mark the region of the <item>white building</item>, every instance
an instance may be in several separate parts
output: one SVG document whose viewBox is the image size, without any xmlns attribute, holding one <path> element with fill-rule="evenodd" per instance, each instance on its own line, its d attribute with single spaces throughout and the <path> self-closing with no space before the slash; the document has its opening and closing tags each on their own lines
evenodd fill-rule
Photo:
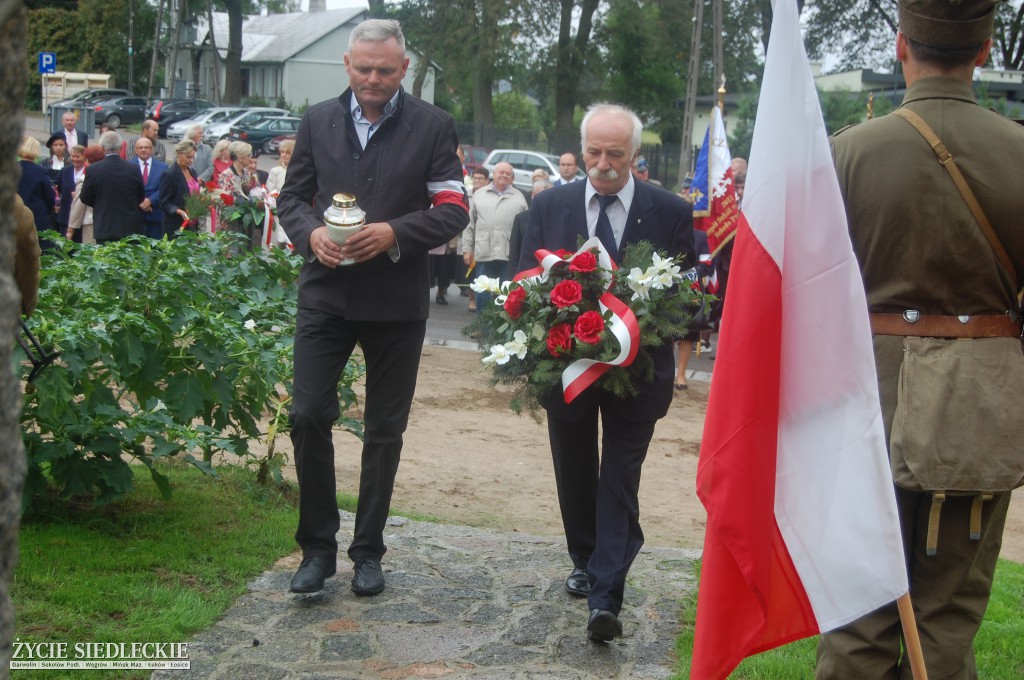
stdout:
<svg viewBox="0 0 1024 680">
<path fill-rule="evenodd" d="M 242 27 L 241 92 L 243 98 L 262 98 L 270 105 L 282 98 L 294 109 L 337 96 L 349 86 L 343 60 L 352 28 L 368 17 L 366 9 L 356 7 L 346 9 L 252 16 L 245 19 Z M 214 13 L 212 34 L 204 21 L 196 33 L 197 77 L 181 68 L 187 59 L 179 61 L 178 78 L 194 82 L 194 96 L 216 102 L 220 99 L 214 95 L 216 82 L 223 93 L 228 40 L 228 17 L 226 13 Z M 428 71 L 421 90 L 421 98 L 433 103 L 436 65 L 427 64 Z M 404 88 L 411 93 L 420 58 L 406 45 L 411 64 L 403 83 Z M 220 58 L 214 59 L 213 44 Z"/>
</svg>

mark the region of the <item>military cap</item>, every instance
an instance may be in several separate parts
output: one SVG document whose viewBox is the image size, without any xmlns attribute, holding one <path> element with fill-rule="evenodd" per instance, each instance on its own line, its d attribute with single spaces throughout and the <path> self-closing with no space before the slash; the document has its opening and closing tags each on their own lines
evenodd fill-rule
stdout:
<svg viewBox="0 0 1024 680">
<path fill-rule="evenodd" d="M 899 30 L 907 37 L 922 44 L 937 48 L 955 49 L 971 47 L 982 43 L 992 35 L 996 4 L 1000 0 L 898 0 Z"/>
</svg>

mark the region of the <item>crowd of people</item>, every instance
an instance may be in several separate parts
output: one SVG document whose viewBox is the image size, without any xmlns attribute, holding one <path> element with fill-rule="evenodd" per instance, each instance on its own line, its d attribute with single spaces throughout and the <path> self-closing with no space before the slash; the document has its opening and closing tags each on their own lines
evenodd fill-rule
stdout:
<svg viewBox="0 0 1024 680">
<path fill-rule="evenodd" d="M 223 207 L 238 201 L 269 201 L 271 206 L 282 188 L 294 142 L 288 139 L 281 143 L 279 164 L 268 173 L 258 169 L 250 145 L 222 140 L 213 148 L 203 142 L 204 126 L 197 124 L 188 129 L 183 139 L 168 154 L 164 142 L 158 139 L 158 125 L 153 121 L 144 121 L 139 135 L 132 138 L 101 124 L 99 137 L 92 145 L 87 132 L 77 128 L 77 116 L 70 111 L 62 116 L 62 129 L 49 136 L 44 147 L 36 137 L 24 136 L 19 152 L 21 175 L 18 193 L 26 207 L 31 211 L 37 232 L 52 230 L 76 243 L 102 243 L 129 237 L 174 238 L 184 229 L 213 231 L 225 229 L 245 232 L 253 248 L 263 246 L 263 223 L 256 225 L 229 218 Z M 211 215 L 187 214 L 188 198 L 205 192 L 213 194 Z M 40 236 L 39 245 L 46 249 L 53 244 Z M 286 239 L 272 240 L 272 244 L 284 247 Z"/>
</svg>

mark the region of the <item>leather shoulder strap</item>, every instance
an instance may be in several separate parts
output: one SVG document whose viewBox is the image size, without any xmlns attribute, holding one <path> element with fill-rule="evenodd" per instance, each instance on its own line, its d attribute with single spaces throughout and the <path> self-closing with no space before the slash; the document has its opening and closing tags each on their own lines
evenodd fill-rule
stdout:
<svg viewBox="0 0 1024 680">
<path fill-rule="evenodd" d="M 951 154 L 934 132 L 920 116 L 905 107 L 892 112 L 911 124 L 924 138 L 935 153 L 940 163 L 948 172 L 977 221 L 979 226 L 990 244 L 999 262 L 1010 276 L 1012 284 L 1016 287 L 1018 281 L 1015 269 L 1006 251 L 956 163 Z"/>
</svg>

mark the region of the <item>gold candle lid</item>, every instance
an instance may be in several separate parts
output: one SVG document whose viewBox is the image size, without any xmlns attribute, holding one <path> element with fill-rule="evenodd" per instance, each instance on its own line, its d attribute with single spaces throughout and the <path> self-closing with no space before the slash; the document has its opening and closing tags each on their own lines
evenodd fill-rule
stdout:
<svg viewBox="0 0 1024 680">
<path fill-rule="evenodd" d="M 344 209 L 353 208 L 356 204 L 356 197 L 350 194 L 338 193 L 333 196 L 332 203 L 333 207 Z"/>
</svg>

